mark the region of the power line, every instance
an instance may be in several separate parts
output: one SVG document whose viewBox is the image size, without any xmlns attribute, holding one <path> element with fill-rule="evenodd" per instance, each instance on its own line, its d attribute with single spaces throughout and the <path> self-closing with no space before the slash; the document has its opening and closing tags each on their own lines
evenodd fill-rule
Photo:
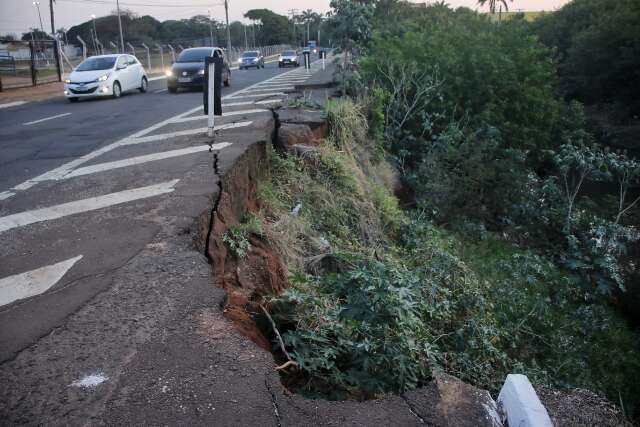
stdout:
<svg viewBox="0 0 640 427">
<path fill-rule="evenodd" d="M 121 5 L 126 6 L 148 7 L 171 8 L 205 7 L 218 6 L 223 6 L 225 3 L 202 4 L 164 5 L 159 4 L 139 3 L 120 2 Z M 112 5 L 114 1 L 102 0 L 56 0 L 61 2 L 80 3 L 88 3 L 99 4 Z"/>
</svg>

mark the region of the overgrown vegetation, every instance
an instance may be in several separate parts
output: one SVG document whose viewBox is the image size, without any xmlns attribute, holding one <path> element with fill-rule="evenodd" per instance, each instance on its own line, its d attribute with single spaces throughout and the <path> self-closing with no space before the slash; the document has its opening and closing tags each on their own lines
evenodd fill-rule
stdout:
<svg viewBox="0 0 640 427">
<path fill-rule="evenodd" d="M 307 392 L 338 398 L 368 398 L 384 391 L 403 391 L 429 380 L 432 369 L 441 368 L 469 382 L 496 392 L 507 373 L 524 372 L 535 382 L 561 387 L 583 387 L 605 394 L 633 416 L 640 401 L 640 348 L 638 336 L 619 311 L 639 275 L 636 264 L 639 235 L 633 220 L 639 203 L 633 190 L 638 182 L 638 162 L 627 155 L 601 147 L 587 129 L 581 104 L 558 99 L 554 52 L 541 44 L 522 20 L 514 19 L 499 24 L 463 8 L 454 11 L 439 3 L 419 13 L 405 4 L 385 0 L 366 13 L 374 31 L 354 65 L 345 71 L 344 88 L 357 102 L 346 99 L 327 104 L 331 136 L 323 148 L 300 157 L 273 157 L 273 179 L 260 190 L 265 233 L 287 262 L 292 275 L 290 290 L 270 301 L 288 350 L 301 368 L 304 380 L 295 385 Z M 408 210 L 401 211 L 391 192 L 396 188 L 393 168 L 411 199 Z M 586 197 L 585 187 L 599 183 L 614 186 L 608 194 Z"/>
</svg>

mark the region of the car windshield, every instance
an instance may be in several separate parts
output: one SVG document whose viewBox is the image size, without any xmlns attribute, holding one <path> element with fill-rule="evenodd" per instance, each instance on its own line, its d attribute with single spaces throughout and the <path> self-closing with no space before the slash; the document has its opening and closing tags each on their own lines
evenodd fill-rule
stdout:
<svg viewBox="0 0 640 427">
<path fill-rule="evenodd" d="M 93 58 L 89 58 L 84 61 L 77 67 L 75 71 L 86 71 L 105 70 L 110 69 L 114 66 L 116 61 L 116 57 L 95 57 Z"/>
<path fill-rule="evenodd" d="M 244 52 L 242 56 L 244 58 L 253 58 L 258 57 L 258 52 L 254 51 L 249 51 L 251 52 Z"/>
<path fill-rule="evenodd" d="M 192 49 L 186 50 L 181 53 L 178 58 L 176 62 L 180 63 L 193 62 L 205 62 L 205 57 L 212 56 L 212 53 L 210 49 Z"/>
<path fill-rule="evenodd" d="M 294 56 L 296 55 L 295 51 L 289 50 L 291 51 L 283 51 L 282 56 Z"/>
</svg>

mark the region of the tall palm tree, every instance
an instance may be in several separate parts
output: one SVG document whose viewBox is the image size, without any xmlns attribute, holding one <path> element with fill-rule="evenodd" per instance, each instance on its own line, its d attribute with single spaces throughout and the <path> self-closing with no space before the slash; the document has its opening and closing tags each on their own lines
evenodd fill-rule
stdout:
<svg viewBox="0 0 640 427">
<path fill-rule="evenodd" d="M 308 9 L 302 12 L 301 16 L 301 20 L 306 23 L 307 27 L 307 32 L 306 43 L 308 43 L 310 37 L 309 36 L 310 23 L 315 20 L 316 13 L 312 11 L 314 10 Z"/>
<path fill-rule="evenodd" d="M 497 3 L 502 3 L 500 4 L 504 5 L 506 11 L 508 11 L 508 5 L 506 0 L 478 0 L 478 4 L 482 6 L 483 6 L 488 3 L 489 5 L 489 9 L 491 14 L 495 14 L 496 12 L 496 7 Z M 510 0 L 511 2 L 514 0 Z"/>
</svg>

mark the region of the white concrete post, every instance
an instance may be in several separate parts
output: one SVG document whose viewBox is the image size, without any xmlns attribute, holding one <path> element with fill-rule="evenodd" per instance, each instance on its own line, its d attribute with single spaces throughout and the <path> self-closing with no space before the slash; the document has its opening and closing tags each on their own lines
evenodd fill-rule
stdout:
<svg viewBox="0 0 640 427">
<path fill-rule="evenodd" d="M 151 70 L 151 62 L 150 51 L 149 47 L 145 44 L 143 43 L 142 45 L 145 50 L 146 50 L 147 54 L 148 70 Z"/>
<path fill-rule="evenodd" d="M 96 38 L 96 43 L 98 46 L 102 55 L 104 55 L 104 47 L 102 43 Z"/>
<path fill-rule="evenodd" d="M 208 91 L 207 95 L 208 111 L 208 131 L 207 133 L 210 138 L 213 138 L 214 134 L 214 128 L 215 124 L 214 115 L 215 85 L 215 63 L 211 62 L 208 67 Z"/>
<path fill-rule="evenodd" d="M 526 376 L 521 374 L 509 374 L 498 396 L 498 404 L 501 410 L 505 413 L 509 426 L 528 427 L 554 427 L 545 408 L 540 401 L 534 389 Z"/>
<path fill-rule="evenodd" d="M 114 42 L 110 41 L 109 40 L 109 44 L 116 50 L 116 52 L 118 51 L 118 47 Z"/>
<path fill-rule="evenodd" d="M 164 74 L 164 65 L 163 50 L 162 46 L 160 44 L 156 44 L 160 52 L 161 60 L 161 69 Z"/>
<path fill-rule="evenodd" d="M 78 41 L 82 44 L 82 49 L 83 59 L 87 59 L 86 58 L 87 49 L 85 41 L 78 35 L 77 37 Z"/>
<path fill-rule="evenodd" d="M 132 54 L 135 58 L 136 55 L 134 46 L 129 42 L 126 42 L 127 46 L 131 49 Z"/>
<path fill-rule="evenodd" d="M 174 63 L 176 59 L 175 56 L 175 51 L 172 45 L 168 44 L 167 46 L 168 46 L 171 52 L 172 56 L 172 60 Z"/>
<path fill-rule="evenodd" d="M 181 52 L 185 49 L 184 48 L 181 44 L 178 44 L 178 48 L 179 48 Z"/>
</svg>

